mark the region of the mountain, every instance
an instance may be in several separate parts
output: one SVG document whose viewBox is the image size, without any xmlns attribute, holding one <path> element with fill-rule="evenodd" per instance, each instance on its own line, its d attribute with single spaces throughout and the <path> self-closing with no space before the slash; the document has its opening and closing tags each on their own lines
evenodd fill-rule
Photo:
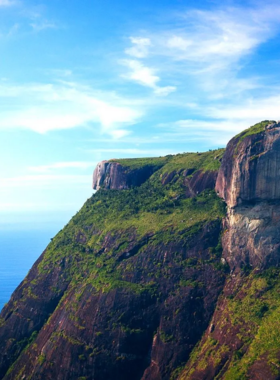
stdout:
<svg viewBox="0 0 280 380">
<path fill-rule="evenodd" d="M 280 185 L 280 124 L 273 121 L 264 121 L 248 129 L 232 139 L 226 148 L 204 153 L 187 153 L 155 158 L 113 160 L 100 162 L 94 172 L 93 187 L 98 190 L 51 242 L 14 293 L 0 314 L 0 378 L 5 380 L 36 379 L 122 380 L 213 379 L 280 379 Z"/>
</svg>

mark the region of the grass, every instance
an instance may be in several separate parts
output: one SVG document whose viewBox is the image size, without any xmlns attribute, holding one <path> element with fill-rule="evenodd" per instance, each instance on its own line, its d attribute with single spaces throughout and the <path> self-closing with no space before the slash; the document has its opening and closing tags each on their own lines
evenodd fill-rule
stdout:
<svg viewBox="0 0 280 380">
<path fill-rule="evenodd" d="M 260 133 L 264 131 L 267 125 L 274 123 L 276 123 L 276 121 L 272 120 L 266 120 L 256 124 L 245 130 L 239 134 L 235 136 L 235 138 L 239 138 L 239 142 L 243 141 L 247 136 L 249 136 Z"/>
<path fill-rule="evenodd" d="M 161 167 L 167 163 L 171 158 L 172 160 L 172 155 L 168 155 L 168 156 L 159 157 L 155 157 L 126 159 L 111 159 L 110 162 L 117 162 L 121 164 L 121 165 L 130 169 L 131 170 L 140 168 L 144 166 L 152 166 Z"/>
</svg>

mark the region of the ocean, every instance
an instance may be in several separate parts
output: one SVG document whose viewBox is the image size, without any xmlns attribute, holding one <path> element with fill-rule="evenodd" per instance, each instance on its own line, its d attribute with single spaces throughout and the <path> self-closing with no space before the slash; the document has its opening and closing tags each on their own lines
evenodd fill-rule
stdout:
<svg viewBox="0 0 280 380">
<path fill-rule="evenodd" d="M 3 306 L 8 302 L 13 292 L 23 279 L 31 268 L 33 264 L 49 243 L 51 238 L 54 237 L 58 230 L 40 230 L 0 230 L 0 310 L 2 310 Z"/>
</svg>

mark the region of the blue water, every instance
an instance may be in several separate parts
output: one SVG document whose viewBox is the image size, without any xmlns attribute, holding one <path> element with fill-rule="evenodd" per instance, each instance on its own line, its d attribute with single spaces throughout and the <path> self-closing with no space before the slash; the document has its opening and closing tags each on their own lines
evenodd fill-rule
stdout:
<svg viewBox="0 0 280 380">
<path fill-rule="evenodd" d="M 46 247 L 50 240 L 58 230 L 40 230 L 12 230 L 0 231 L 0 310 L 2 309 L 5 303 L 9 301 L 12 293 L 24 278 L 36 260 Z"/>
</svg>

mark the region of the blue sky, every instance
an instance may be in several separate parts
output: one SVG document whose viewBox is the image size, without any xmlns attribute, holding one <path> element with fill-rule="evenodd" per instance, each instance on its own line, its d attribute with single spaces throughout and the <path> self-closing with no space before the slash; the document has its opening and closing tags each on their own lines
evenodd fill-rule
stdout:
<svg viewBox="0 0 280 380">
<path fill-rule="evenodd" d="M 19 225 L 35 224 L 67 219 L 76 212 L 91 194 L 91 174 L 97 162 L 104 159 L 128 157 L 156 156 L 189 151 L 201 151 L 225 146 L 230 137 L 258 121 L 266 119 L 279 119 L 280 2 L 234 1 L 204 1 L 167 0 L 132 2 L 126 0 L 76 1 L 49 0 L 45 2 L 17 0 L 0 0 L 0 228 L 15 223 Z"/>
</svg>

